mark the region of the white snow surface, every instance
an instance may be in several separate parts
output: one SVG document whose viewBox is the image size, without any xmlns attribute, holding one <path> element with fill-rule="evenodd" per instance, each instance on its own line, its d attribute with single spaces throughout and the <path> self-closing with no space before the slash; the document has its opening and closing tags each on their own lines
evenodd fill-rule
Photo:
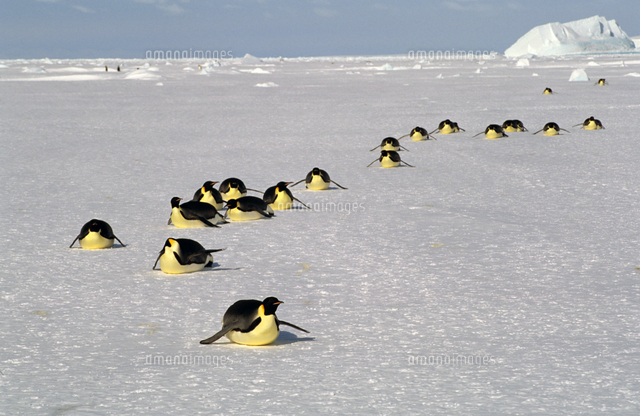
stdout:
<svg viewBox="0 0 640 416">
<path fill-rule="evenodd" d="M 599 16 L 592 17 L 566 23 L 549 23 L 535 27 L 520 38 L 510 47 L 505 52 L 505 56 L 510 57 L 551 56 L 611 52 L 626 52 L 635 50 L 635 44 L 614 20 L 607 21 L 605 17 Z"/>
<path fill-rule="evenodd" d="M 640 79 L 625 74 L 637 73 L 639 61 L 597 55 L 591 76 L 607 79 L 609 86 L 567 82 L 569 72 L 587 64 L 587 58 L 530 59 L 530 67 L 519 68 L 500 56 L 479 65 L 472 61 L 432 61 L 413 71 L 365 71 L 385 64 L 410 69 L 417 63 L 399 56 L 260 59 L 270 75 L 249 73 L 255 64 L 225 59 L 205 77 L 181 68 L 203 63 L 90 60 L 52 62 L 45 73 L 23 72 L 23 67 L 38 68 L 42 61 L 0 61 L 2 206 L 0 250 L 0 415 L 63 415 L 260 414 L 413 415 L 634 415 L 640 412 L 640 174 L 639 109 Z M 307 191 L 300 184 L 291 191 L 313 209 L 280 210 L 272 220 L 224 224 L 218 229 L 178 229 L 167 225 L 173 195 L 189 199 L 205 181 L 239 177 L 251 188 L 263 190 L 279 181 L 299 181 L 316 165 L 349 190 Z M 286 326 L 274 345 L 247 348 L 222 340 L 207 346 L 198 343 L 219 330 L 224 311 L 238 299 L 263 299 L 269 295 L 282 299 L 277 316 L 311 331 L 307 335 Z M 214 269 L 185 275 L 167 275 L 151 268 L 167 237 L 196 239 L 207 248 L 228 248 L 216 254 Z M 403 139 L 402 159 L 416 168 L 365 168 L 378 154 L 368 151 L 387 136 L 400 137 L 417 125 L 432 130 L 447 117 L 467 131 L 420 142 Z M 106 220 L 126 246 L 94 251 L 68 248 L 84 223 L 93 218 Z M 489 140 L 471 136 L 507 119 L 520 119 L 530 132 L 510 133 L 508 138 Z M 556 136 L 531 135 L 551 120 L 571 132 Z M 593 115 L 603 122 L 605 130 L 588 131 L 572 126 Z M 91 71 L 91 78 L 64 69 L 81 65 Z M 90 69 L 124 64 L 125 73 Z M 255 88 L 257 82 L 278 84 L 279 88 Z M 60 82 L 66 70 L 78 82 Z M 548 86 L 557 94 L 540 94 Z"/>
</svg>

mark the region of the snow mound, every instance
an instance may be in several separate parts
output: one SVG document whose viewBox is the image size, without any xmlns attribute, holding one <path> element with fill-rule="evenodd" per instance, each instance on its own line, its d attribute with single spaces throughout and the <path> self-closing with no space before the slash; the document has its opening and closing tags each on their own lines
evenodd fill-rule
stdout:
<svg viewBox="0 0 640 416">
<path fill-rule="evenodd" d="M 261 68 L 255 68 L 255 69 L 250 71 L 250 73 L 255 74 L 270 74 L 272 73 Z"/>
<path fill-rule="evenodd" d="M 47 72 L 44 68 L 38 67 L 26 67 L 21 71 L 24 73 L 47 73 Z"/>
<path fill-rule="evenodd" d="M 534 27 L 505 51 L 505 57 L 548 56 L 557 56 L 573 54 L 582 54 L 608 52 L 623 52 L 635 49 L 635 44 L 613 19 L 608 21 L 604 17 L 598 16 L 588 18 L 562 24 L 557 22 Z"/>
<path fill-rule="evenodd" d="M 259 83 L 254 86 L 259 87 L 263 87 L 267 88 L 272 87 L 278 87 L 278 84 L 277 84 L 273 82 L 268 82 L 266 83 Z"/>
<path fill-rule="evenodd" d="M 636 72 L 632 72 L 632 73 L 625 74 L 625 76 L 638 77 L 640 77 L 640 73 Z"/>
<path fill-rule="evenodd" d="M 261 62 L 263 61 L 258 58 L 247 53 L 244 57 L 240 60 L 242 64 L 258 64 L 263 63 Z"/>
<path fill-rule="evenodd" d="M 589 78 L 585 70 L 581 69 L 577 69 L 572 72 L 572 73 L 569 79 L 569 81 L 589 81 Z"/>
<path fill-rule="evenodd" d="M 134 71 L 127 74 L 124 78 L 126 79 L 149 80 L 156 80 L 161 78 L 161 76 L 144 69 L 141 69 Z"/>
<path fill-rule="evenodd" d="M 525 58 L 522 58 L 518 60 L 516 64 L 516 67 L 529 67 L 530 65 L 529 59 Z"/>
</svg>

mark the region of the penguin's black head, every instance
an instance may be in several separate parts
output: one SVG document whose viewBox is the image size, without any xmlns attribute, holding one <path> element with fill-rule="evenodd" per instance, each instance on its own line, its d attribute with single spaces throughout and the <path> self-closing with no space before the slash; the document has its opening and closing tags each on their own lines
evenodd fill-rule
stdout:
<svg viewBox="0 0 640 416">
<path fill-rule="evenodd" d="M 288 185 L 292 183 L 293 182 L 288 182 L 280 181 L 276 186 L 278 191 L 282 191 L 287 188 Z"/>
<path fill-rule="evenodd" d="M 502 128 L 515 127 L 514 124 L 513 120 L 507 120 L 502 124 Z"/>
<path fill-rule="evenodd" d="M 100 221 L 96 219 L 92 219 L 90 222 L 89 229 L 89 231 L 93 232 L 97 232 L 100 231 L 101 227 Z"/>
<path fill-rule="evenodd" d="M 261 303 L 264 307 L 265 313 L 265 315 L 275 314 L 276 311 L 279 304 L 284 303 L 275 297 L 268 297 Z"/>
<path fill-rule="evenodd" d="M 385 145 L 398 146 L 399 144 L 398 140 L 392 137 L 388 137 L 384 139 L 383 139 L 382 143 L 383 147 Z"/>
<path fill-rule="evenodd" d="M 228 209 L 232 209 L 236 208 L 238 204 L 236 199 L 230 199 L 232 200 L 228 200 L 225 206 Z"/>
<path fill-rule="evenodd" d="M 557 123 L 553 122 L 548 122 L 544 127 L 544 129 L 545 131 L 551 129 L 559 130 L 559 127 Z"/>
<path fill-rule="evenodd" d="M 178 197 L 173 197 L 171 200 L 171 204 L 172 208 L 176 208 L 179 207 L 180 203 L 180 202 L 182 199 Z"/>
<path fill-rule="evenodd" d="M 312 170 L 312 174 L 318 176 L 316 175 L 320 175 L 320 169 L 318 167 L 314 167 Z"/>
<path fill-rule="evenodd" d="M 381 158 L 386 157 L 389 155 L 389 152 L 385 150 L 382 150 L 381 153 Z"/>
<path fill-rule="evenodd" d="M 219 182 L 213 181 L 207 181 L 203 184 L 203 188 L 205 192 L 210 191 L 215 187 L 213 186 Z"/>
</svg>

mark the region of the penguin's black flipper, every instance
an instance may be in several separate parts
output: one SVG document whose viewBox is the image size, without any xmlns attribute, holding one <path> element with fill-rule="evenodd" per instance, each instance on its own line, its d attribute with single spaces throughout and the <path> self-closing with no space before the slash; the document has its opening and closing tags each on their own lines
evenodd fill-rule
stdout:
<svg viewBox="0 0 640 416">
<path fill-rule="evenodd" d="M 381 145 L 379 145 L 370 150 L 371 151 L 373 151 L 381 147 Z"/>
<path fill-rule="evenodd" d="M 332 180 L 329 181 L 334 184 L 340 188 L 345 190 L 349 188 L 344 187 Z"/>
<path fill-rule="evenodd" d="M 311 209 L 311 208 L 302 202 L 298 199 L 294 197 L 292 197 L 292 199 L 298 202 L 302 205 L 307 209 Z"/>
<path fill-rule="evenodd" d="M 161 250 L 159 255 L 155 262 L 153 268 L 152 266 L 152 270 L 155 270 L 156 266 L 164 252 L 164 248 L 163 250 Z"/>
<path fill-rule="evenodd" d="M 256 209 L 257 213 L 258 212 L 265 217 L 270 218 L 274 216 L 274 214 L 264 210 Z"/>
<path fill-rule="evenodd" d="M 123 247 L 127 247 L 126 246 L 117 236 L 113 235 L 113 239 L 114 237 Z"/>
<path fill-rule="evenodd" d="M 201 217 L 196 218 L 205 224 L 210 227 L 221 228 L 217 225 L 212 223 L 205 218 Z"/>
<path fill-rule="evenodd" d="M 310 332 L 293 324 L 277 319 L 278 325 L 284 325 L 292 327 L 306 333 L 308 333 Z"/>
<path fill-rule="evenodd" d="M 80 237 L 80 233 L 73 241 L 71 245 L 70 244 L 69 248 L 73 248 L 72 247 L 75 243 Z"/>
<path fill-rule="evenodd" d="M 303 179 L 299 181 L 294 183 L 295 184 L 290 185 L 290 187 L 296 186 L 297 185 L 303 182 L 305 182 L 306 179 Z"/>
<path fill-rule="evenodd" d="M 210 344 L 216 341 L 225 335 L 234 328 L 235 322 L 234 325 L 229 325 L 223 326 L 223 328 L 218 332 L 211 337 L 200 341 L 200 344 Z"/>
<path fill-rule="evenodd" d="M 222 251 L 227 249 L 225 248 L 221 249 L 212 249 L 204 250 L 194 253 L 191 254 L 185 259 L 184 264 L 198 263 L 202 263 L 206 261 L 207 257 L 210 253 L 212 253 Z"/>
</svg>

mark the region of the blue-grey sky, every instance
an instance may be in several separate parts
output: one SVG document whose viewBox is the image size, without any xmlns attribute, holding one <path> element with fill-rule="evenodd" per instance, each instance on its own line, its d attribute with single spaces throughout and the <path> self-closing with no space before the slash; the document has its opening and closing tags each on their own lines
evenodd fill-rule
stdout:
<svg viewBox="0 0 640 416">
<path fill-rule="evenodd" d="M 0 59 L 29 58 L 144 58 L 149 50 L 196 50 L 224 52 L 236 57 L 249 53 L 258 57 L 398 54 L 421 50 L 493 50 L 501 53 L 534 26 L 551 22 L 565 22 L 598 15 L 615 20 L 630 37 L 640 35 L 640 2 L 636 0 L 446 0 L 429 1 L 409 0 L 377 1 L 293 0 L 287 1 L 263 0 L 0 0 Z"/>
</svg>

